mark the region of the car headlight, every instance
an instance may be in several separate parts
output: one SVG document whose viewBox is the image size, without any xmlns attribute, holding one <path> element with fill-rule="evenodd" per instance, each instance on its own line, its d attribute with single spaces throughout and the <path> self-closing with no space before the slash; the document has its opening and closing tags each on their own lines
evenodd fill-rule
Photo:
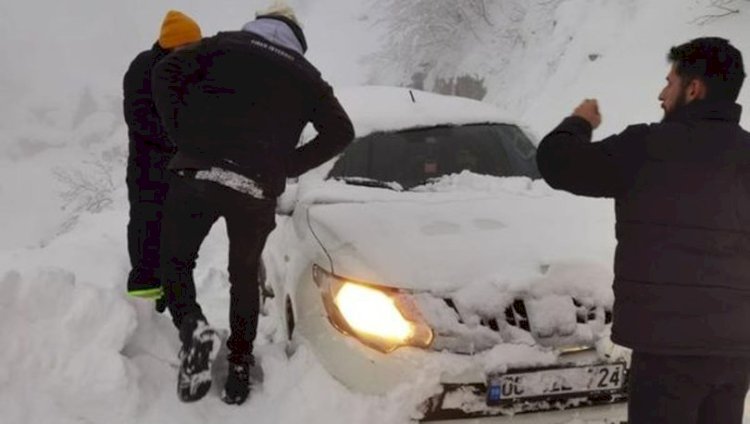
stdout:
<svg viewBox="0 0 750 424">
<path fill-rule="evenodd" d="M 429 347 L 434 339 L 432 329 L 423 322 L 413 302 L 405 295 L 398 290 L 366 283 L 352 281 L 332 274 L 314 264 L 313 269 L 313 279 L 321 290 L 322 298 L 329 320 L 335 328 L 344 333 L 355 337 L 365 344 L 382 352 L 388 353 L 402 346 Z"/>
</svg>

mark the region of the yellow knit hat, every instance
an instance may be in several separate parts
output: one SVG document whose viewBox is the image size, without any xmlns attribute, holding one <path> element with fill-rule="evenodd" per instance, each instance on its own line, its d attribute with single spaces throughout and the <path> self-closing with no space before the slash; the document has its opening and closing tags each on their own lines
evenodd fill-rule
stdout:
<svg viewBox="0 0 750 424">
<path fill-rule="evenodd" d="M 167 13 L 163 21 L 158 42 L 161 47 L 165 49 L 170 49 L 195 42 L 200 41 L 202 37 L 200 28 L 196 22 L 186 15 L 178 11 L 170 10 Z"/>
</svg>

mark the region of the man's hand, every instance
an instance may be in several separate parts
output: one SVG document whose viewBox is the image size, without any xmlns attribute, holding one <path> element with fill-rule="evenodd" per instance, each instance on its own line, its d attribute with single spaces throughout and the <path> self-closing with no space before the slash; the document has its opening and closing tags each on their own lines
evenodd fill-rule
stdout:
<svg viewBox="0 0 750 424">
<path fill-rule="evenodd" d="M 592 129 L 596 129 L 600 125 L 602 120 L 601 116 L 599 112 L 598 103 L 596 99 L 586 99 L 573 111 L 573 116 L 577 116 L 582 118 L 591 123 Z"/>
</svg>

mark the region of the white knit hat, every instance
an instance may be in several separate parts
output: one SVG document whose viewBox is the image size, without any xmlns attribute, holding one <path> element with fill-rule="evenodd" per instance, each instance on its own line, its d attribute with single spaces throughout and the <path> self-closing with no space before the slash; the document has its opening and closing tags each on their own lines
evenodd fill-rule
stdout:
<svg viewBox="0 0 750 424">
<path fill-rule="evenodd" d="M 268 8 L 256 12 L 256 17 L 265 16 L 280 16 L 288 19 L 301 28 L 302 26 L 298 20 L 293 9 L 283 0 L 274 0 L 272 4 Z"/>
</svg>

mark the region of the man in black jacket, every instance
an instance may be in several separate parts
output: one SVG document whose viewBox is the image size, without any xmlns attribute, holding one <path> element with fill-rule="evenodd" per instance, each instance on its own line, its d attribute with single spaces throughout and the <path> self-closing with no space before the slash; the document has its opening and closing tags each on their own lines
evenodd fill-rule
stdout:
<svg viewBox="0 0 750 424">
<path fill-rule="evenodd" d="M 179 150 L 169 167 L 180 176 L 171 188 L 166 206 L 162 247 L 163 280 L 168 306 L 183 343 L 177 393 L 183 401 L 194 401 L 204 396 L 211 384 L 209 371 L 219 346 L 215 331 L 209 326 L 197 301 L 192 273 L 199 248 L 214 222 L 224 216 L 229 240 L 230 322 L 231 334 L 227 342 L 230 372 L 221 397 L 227 404 L 242 404 L 249 395 L 249 369 L 254 363 L 252 348 L 256 332 L 259 301 L 258 273 L 260 256 L 267 236 L 274 227 L 276 198 L 283 192 L 286 178 L 296 176 L 327 161 L 344 149 L 353 138 L 353 126 L 330 87 L 303 55 L 307 47 L 305 38 L 291 8 L 277 4 L 244 26 L 242 31 L 224 32 L 203 40 L 199 46 L 170 55 L 154 69 L 156 103 L 170 137 L 177 142 Z M 303 128 L 310 121 L 318 132 L 316 139 L 296 148 Z"/>
<path fill-rule="evenodd" d="M 152 97 L 151 82 L 151 73 L 155 65 L 170 52 L 201 40 L 201 28 L 190 18 L 178 11 L 169 11 L 164 18 L 158 40 L 151 49 L 140 53 L 131 63 L 123 81 L 124 100 L 123 105 L 125 119 L 129 130 L 129 153 L 126 177 L 130 207 L 130 219 L 127 229 L 131 270 L 128 278 L 127 289 L 131 296 L 154 299 L 161 299 L 162 289 L 159 277 L 160 221 L 168 187 L 168 174 L 166 167 L 176 150 L 163 128 Z"/>
<path fill-rule="evenodd" d="M 750 370 L 750 135 L 739 126 L 741 106 L 735 103 L 745 76 L 741 53 L 726 40 L 718 38 L 699 38 L 671 49 L 668 57 L 672 65 L 659 98 L 665 113 L 662 123 L 629 126 L 624 132 L 590 144 L 592 132 L 601 121 L 595 99 L 585 101 L 538 145 L 537 161 L 543 177 L 553 187 L 581 195 L 615 198 L 617 248 L 615 261 L 613 341 L 633 349 L 629 380 L 629 422 L 636 424 L 663 423 L 741 423 Z"/>
</svg>

